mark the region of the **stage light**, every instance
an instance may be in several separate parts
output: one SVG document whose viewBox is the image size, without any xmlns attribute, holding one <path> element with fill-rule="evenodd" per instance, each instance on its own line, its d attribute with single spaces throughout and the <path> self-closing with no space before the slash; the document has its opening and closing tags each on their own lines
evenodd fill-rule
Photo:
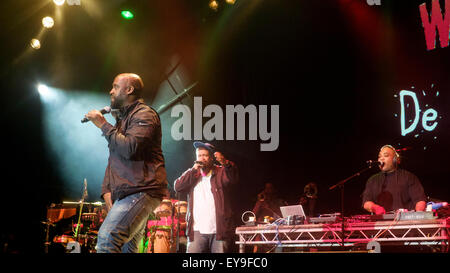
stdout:
<svg viewBox="0 0 450 273">
<path fill-rule="evenodd" d="M 48 94 L 40 95 L 42 110 L 41 114 L 44 144 L 47 150 L 54 169 L 58 174 L 65 189 L 64 196 L 70 200 L 77 200 L 81 197 L 84 177 L 87 179 L 89 196 L 100 196 L 101 185 L 108 160 L 108 147 L 104 137 L 100 136 L 98 128 L 90 122 L 81 124 L 80 120 L 92 109 L 100 109 L 109 104 L 109 96 L 105 93 L 99 94 L 83 91 L 59 89 L 50 85 L 48 88 Z M 116 123 L 112 115 L 105 115 L 106 120 L 112 124 Z M 45 90 L 42 86 L 40 89 Z M 40 84 L 44 85 L 43 81 Z"/>
<path fill-rule="evenodd" d="M 226 4 L 227 3 L 231 5 L 235 4 L 235 1 L 237 0 L 226 0 Z"/>
<path fill-rule="evenodd" d="M 53 0 L 53 1 L 56 5 L 60 6 L 64 4 L 65 0 Z"/>
<path fill-rule="evenodd" d="M 32 39 L 30 42 L 30 44 L 32 48 L 38 50 L 36 49 L 40 49 L 41 45 L 39 40 L 37 39 Z"/>
<path fill-rule="evenodd" d="M 48 94 L 49 93 L 49 89 L 48 86 L 47 86 L 44 84 L 38 84 L 37 89 L 40 95 L 44 95 L 44 96 Z"/>
<path fill-rule="evenodd" d="M 128 10 L 123 10 L 121 13 L 122 17 L 125 19 L 130 20 L 134 18 L 134 14 L 130 11 Z"/>
<path fill-rule="evenodd" d="M 209 7 L 215 11 L 219 10 L 218 9 L 218 5 L 219 6 L 217 1 L 215 0 L 213 0 L 209 2 Z"/>
<path fill-rule="evenodd" d="M 52 28 L 54 24 L 54 21 L 52 17 L 48 16 L 46 18 L 45 16 L 42 20 L 42 23 L 45 28 Z"/>
</svg>

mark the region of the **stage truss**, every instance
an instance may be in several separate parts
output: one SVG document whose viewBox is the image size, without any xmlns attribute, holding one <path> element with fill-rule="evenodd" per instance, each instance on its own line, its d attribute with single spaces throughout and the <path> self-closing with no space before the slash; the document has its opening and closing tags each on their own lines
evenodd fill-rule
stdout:
<svg viewBox="0 0 450 273">
<path fill-rule="evenodd" d="M 450 218 L 445 219 L 418 220 L 410 221 L 388 221 L 366 222 L 351 222 L 351 218 L 346 222 L 345 227 L 344 236 L 342 236 L 342 222 L 326 224 L 310 224 L 289 226 L 272 224 L 268 225 L 238 227 L 235 232 L 239 239 L 236 243 L 239 247 L 240 253 L 245 252 L 245 246 L 254 245 L 270 245 L 279 249 L 292 247 L 303 248 L 344 247 L 366 247 L 377 244 L 382 245 L 401 245 L 406 246 L 423 245 L 434 246 L 443 252 L 448 252 L 449 238 Z"/>
</svg>

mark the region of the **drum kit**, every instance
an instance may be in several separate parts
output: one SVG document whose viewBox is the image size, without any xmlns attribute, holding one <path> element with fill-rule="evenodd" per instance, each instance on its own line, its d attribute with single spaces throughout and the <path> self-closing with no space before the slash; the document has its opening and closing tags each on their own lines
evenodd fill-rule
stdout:
<svg viewBox="0 0 450 273">
<path fill-rule="evenodd" d="M 67 253 L 95 253 L 95 249 L 98 231 L 102 222 L 106 215 L 105 204 L 100 202 L 90 203 L 83 202 L 83 207 L 80 202 L 64 202 L 61 204 L 51 204 L 47 209 L 47 220 L 43 223 L 46 227 L 45 253 L 49 253 L 49 246 L 52 251 L 59 251 Z M 50 241 L 50 226 L 54 231 L 52 235 L 55 234 Z M 78 221 L 76 221 L 76 216 L 78 216 Z"/>
<path fill-rule="evenodd" d="M 95 249 L 98 231 L 106 216 L 107 212 L 105 204 L 101 202 L 89 203 L 84 201 L 87 196 L 87 182 L 85 178 L 83 195 L 79 202 L 63 202 L 63 204 L 51 204 L 47 209 L 47 221 L 40 222 L 46 226 L 46 232 L 44 246 L 45 253 L 49 253 L 49 247 L 53 249 L 63 249 L 67 253 L 96 253 Z M 146 252 L 155 253 L 167 253 L 176 252 L 179 248 L 179 242 L 181 226 L 179 221 L 183 221 L 187 212 L 187 202 L 174 200 L 164 199 L 154 211 L 157 220 L 156 225 L 150 226 L 150 233 L 148 245 L 151 245 Z M 56 230 L 56 234 L 50 241 L 50 226 Z M 175 219 L 177 223 L 175 228 Z"/>
<path fill-rule="evenodd" d="M 95 249 L 98 231 L 106 215 L 106 211 L 105 204 L 100 202 L 91 203 L 83 202 L 83 207 L 80 200 L 79 202 L 64 202 L 61 204 L 51 204 L 47 209 L 47 221 L 42 222 L 46 227 L 45 253 L 49 253 L 49 246 L 51 252 L 80 253 L 96 253 Z M 185 216 L 187 212 L 187 201 L 177 201 L 173 203 L 168 199 L 164 199 L 154 211 L 156 218 L 155 225 L 148 225 L 149 230 L 148 245 L 147 253 L 173 253 L 177 251 L 179 240 L 179 231 L 184 229 L 180 227 L 180 221 L 184 222 Z M 57 231 L 50 241 L 50 227 Z"/>
<path fill-rule="evenodd" d="M 148 226 L 150 235 L 148 239 L 149 240 L 148 245 L 147 252 L 152 253 L 172 253 L 177 252 L 179 241 L 181 227 L 180 222 L 184 221 L 187 210 L 187 201 L 179 201 L 173 200 L 174 204 L 171 199 L 164 199 L 154 211 L 156 217 L 156 221 L 150 221 Z"/>
</svg>

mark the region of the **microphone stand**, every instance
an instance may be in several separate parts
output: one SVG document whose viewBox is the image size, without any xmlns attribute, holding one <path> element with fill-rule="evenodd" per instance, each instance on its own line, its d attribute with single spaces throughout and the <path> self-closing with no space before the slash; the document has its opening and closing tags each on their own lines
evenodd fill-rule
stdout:
<svg viewBox="0 0 450 273">
<path fill-rule="evenodd" d="M 162 105 L 155 111 L 160 115 L 175 104 L 179 102 L 185 97 L 188 95 L 192 88 L 196 86 L 197 85 L 197 81 L 186 88 L 180 93 L 175 96 L 165 104 Z"/>
<path fill-rule="evenodd" d="M 84 182 L 84 188 L 82 198 L 80 201 L 80 210 L 77 225 L 74 233 L 74 237 L 76 241 L 79 241 L 79 232 L 80 224 L 82 216 L 82 212 L 85 199 L 86 198 L 88 194 L 87 193 L 87 181 L 85 177 Z"/>
<path fill-rule="evenodd" d="M 51 243 L 49 240 L 49 234 L 50 226 L 54 226 L 56 225 L 52 223 L 50 219 L 48 219 L 45 221 L 40 222 L 46 226 L 46 232 L 44 246 L 44 253 L 47 254 L 48 254 L 48 250 L 49 246 Z"/>
<path fill-rule="evenodd" d="M 330 187 L 329 190 L 332 190 L 338 187 L 339 187 L 341 195 L 341 212 L 342 224 L 341 222 L 342 228 L 342 247 L 345 248 L 345 231 L 344 204 L 344 184 L 350 180 L 358 176 L 372 168 L 372 165 L 368 165 L 370 166 L 361 170 L 349 177 L 345 179 Z"/>
</svg>

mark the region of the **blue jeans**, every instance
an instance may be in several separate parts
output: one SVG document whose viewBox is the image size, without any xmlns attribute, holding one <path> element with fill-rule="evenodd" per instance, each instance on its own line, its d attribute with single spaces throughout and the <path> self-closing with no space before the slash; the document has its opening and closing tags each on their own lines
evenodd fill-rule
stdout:
<svg viewBox="0 0 450 273">
<path fill-rule="evenodd" d="M 202 234 L 198 231 L 194 231 L 194 241 L 188 241 L 187 248 L 187 253 L 225 253 L 227 250 L 227 245 L 226 241 L 216 240 L 216 234 Z"/>
<path fill-rule="evenodd" d="M 107 216 L 102 224 L 98 233 L 96 252 L 99 253 L 134 253 L 138 252 L 138 242 L 142 239 L 147 221 L 149 216 L 160 203 L 160 199 L 150 197 L 147 193 L 140 192 L 128 196 L 120 200 L 115 201 Z"/>
</svg>

